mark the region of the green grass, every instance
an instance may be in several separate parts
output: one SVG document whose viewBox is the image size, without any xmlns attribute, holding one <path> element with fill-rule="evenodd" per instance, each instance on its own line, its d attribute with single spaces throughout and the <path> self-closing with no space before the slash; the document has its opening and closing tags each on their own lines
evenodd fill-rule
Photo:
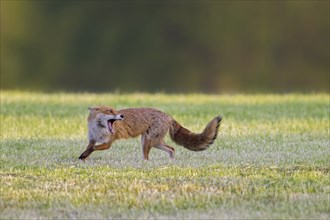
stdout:
<svg viewBox="0 0 330 220">
<path fill-rule="evenodd" d="M 209 96 L 197 94 L 188 95 L 142 94 L 73 94 L 61 93 L 47 94 L 9 91 L 1 91 L 1 137 L 0 168 L 1 185 L 0 192 L 0 219 L 53 218 L 87 219 L 116 218 L 195 218 L 217 219 L 222 218 L 307 218 L 326 219 L 330 217 L 330 185 L 329 94 L 247 95 L 231 95 Z M 155 149 L 151 151 L 149 162 L 143 161 L 139 138 L 115 142 L 110 150 L 93 153 L 85 164 L 77 159 L 87 145 L 87 107 L 98 104 L 110 105 L 118 109 L 128 107 L 146 106 L 158 108 L 171 115 L 186 127 L 195 132 L 201 131 L 209 120 L 219 114 L 223 116 L 223 121 L 218 138 L 208 150 L 201 152 L 193 152 L 176 145 L 167 137 L 166 141 L 176 148 L 176 159 L 170 160 L 165 152 Z"/>
</svg>

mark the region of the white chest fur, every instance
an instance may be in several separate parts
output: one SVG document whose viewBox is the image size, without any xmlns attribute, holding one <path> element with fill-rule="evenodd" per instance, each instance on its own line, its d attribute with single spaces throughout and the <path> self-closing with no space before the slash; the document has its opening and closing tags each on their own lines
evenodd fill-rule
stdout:
<svg viewBox="0 0 330 220">
<path fill-rule="evenodd" d="M 96 123 L 98 122 L 93 121 L 88 123 L 88 136 L 89 140 L 94 140 L 97 142 L 101 143 L 105 143 L 109 142 L 111 134 L 110 134 L 109 130 L 105 127 L 99 127 L 101 126 Z"/>
</svg>

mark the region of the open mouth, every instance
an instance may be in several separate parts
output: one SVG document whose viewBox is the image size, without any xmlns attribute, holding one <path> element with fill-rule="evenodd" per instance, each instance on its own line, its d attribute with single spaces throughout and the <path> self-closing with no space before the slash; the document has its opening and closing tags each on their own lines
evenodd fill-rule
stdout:
<svg viewBox="0 0 330 220">
<path fill-rule="evenodd" d="M 115 119 L 111 119 L 107 121 L 108 128 L 109 132 L 113 134 L 114 132 L 113 123 L 117 120 Z"/>
</svg>

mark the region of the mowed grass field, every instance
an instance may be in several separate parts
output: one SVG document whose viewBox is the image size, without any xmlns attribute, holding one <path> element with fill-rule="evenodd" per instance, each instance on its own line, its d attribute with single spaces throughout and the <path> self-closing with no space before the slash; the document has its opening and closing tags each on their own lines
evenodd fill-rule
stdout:
<svg viewBox="0 0 330 220">
<path fill-rule="evenodd" d="M 1 219 L 34 219 L 49 218 L 64 219 L 157 218 L 161 219 L 176 218 L 180 219 L 279 218 L 328 219 L 330 211 L 330 185 L 329 94 L 243 95 L 219 95 L 113 94 L 95 94 L 85 93 L 77 94 L 59 93 L 49 94 L 7 91 L 1 91 L 1 101 L 0 206 Z M 191 131 L 200 132 L 213 117 L 222 114 L 223 120 L 217 139 L 210 148 L 202 152 L 193 152 L 176 145 L 167 136 L 166 141 L 176 149 L 176 158 L 172 161 L 165 152 L 153 148 L 150 154 L 150 161 L 143 161 L 139 138 L 119 141 L 115 142 L 109 150 L 94 152 L 86 162 L 79 161 L 78 157 L 87 145 L 87 124 L 88 106 L 99 105 L 111 105 L 117 109 L 143 106 L 157 108 L 169 114 Z"/>
</svg>

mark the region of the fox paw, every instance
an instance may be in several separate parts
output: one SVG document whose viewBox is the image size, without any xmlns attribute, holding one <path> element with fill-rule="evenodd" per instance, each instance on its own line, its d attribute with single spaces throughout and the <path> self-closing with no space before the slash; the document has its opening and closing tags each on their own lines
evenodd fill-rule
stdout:
<svg viewBox="0 0 330 220">
<path fill-rule="evenodd" d="M 87 157 L 82 154 L 79 156 L 79 159 L 85 161 L 85 160 Z"/>
<path fill-rule="evenodd" d="M 79 157 L 79 159 L 85 161 L 87 158 L 91 153 L 90 151 L 86 151 L 82 153 Z"/>
</svg>

